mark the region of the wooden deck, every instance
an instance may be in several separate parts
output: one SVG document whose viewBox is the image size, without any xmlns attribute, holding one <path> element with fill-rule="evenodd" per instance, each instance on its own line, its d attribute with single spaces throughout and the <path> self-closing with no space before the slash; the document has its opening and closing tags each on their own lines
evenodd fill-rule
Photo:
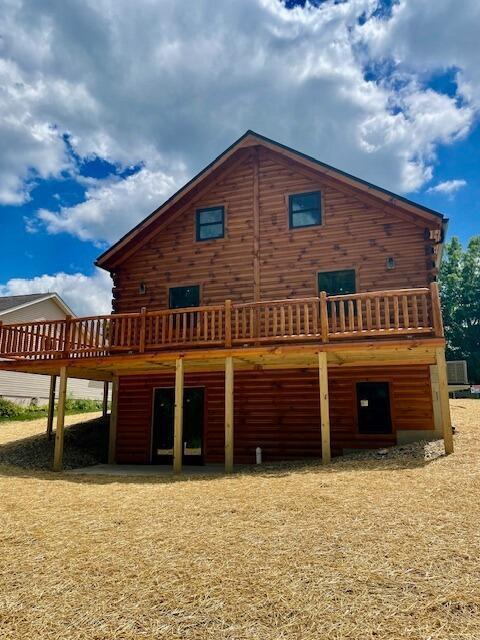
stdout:
<svg viewBox="0 0 480 640">
<path fill-rule="evenodd" d="M 223 304 L 173 310 L 147 311 L 144 307 L 140 313 L 134 313 L 72 318 L 62 320 L 0 325 L 0 357 L 15 360 L 74 360 L 113 356 L 197 349 L 225 349 L 239 347 L 310 343 L 323 344 L 345 340 L 350 341 L 408 337 L 443 337 L 443 331 L 437 283 L 433 283 L 429 288 L 405 289 L 361 293 L 339 296 L 328 296 L 323 292 L 317 297 L 236 304 L 227 299 Z"/>
</svg>

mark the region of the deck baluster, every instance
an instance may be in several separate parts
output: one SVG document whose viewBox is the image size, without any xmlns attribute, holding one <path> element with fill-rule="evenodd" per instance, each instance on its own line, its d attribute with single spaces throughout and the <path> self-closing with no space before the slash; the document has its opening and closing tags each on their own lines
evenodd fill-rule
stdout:
<svg viewBox="0 0 480 640">
<path fill-rule="evenodd" d="M 221 304 L 192 308 L 132 313 L 66 319 L 62 321 L 41 321 L 0 326 L 0 354 L 39 360 L 49 360 L 53 358 L 81 358 L 105 356 L 118 351 L 143 353 L 154 350 L 186 346 L 226 347 L 284 342 L 322 341 L 360 338 L 370 336 L 392 336 L 406 334 L 443 335 L 437 285 L 430 288 L 405 289 L 330 296 L 321 291 L 317 297 L 233 304 L 230 299 Z"/>
</svg>

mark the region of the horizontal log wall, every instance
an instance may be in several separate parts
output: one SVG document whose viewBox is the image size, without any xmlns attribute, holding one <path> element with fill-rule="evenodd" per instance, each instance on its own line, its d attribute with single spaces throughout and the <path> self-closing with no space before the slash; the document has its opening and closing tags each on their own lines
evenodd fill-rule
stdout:
<svg viewBox="0 0 480 640">
<path fill-rule="evenodd" d="M 325 185 L 321 179 L 313 180 L 293 168 L 288 168 L 276 161 L 271 152 L 262 149 L 260 153 L 261 269 L 261 299 L 308 296 L 316 293 L 316 272 L 355 268 L 357 291 L 366 291 L 427 286 L 429 280 L 425 250 L 424 228 L 416 226 L 411 222 L 387 214 L 356 199 L 353 194 Z M 286 194 L 315 191 L 322 191 L 324 208 L 322 226 L 290 230 L 288 226 L 287 203 Z M 396 267 L 388 271 L 386 263 L 387 257 L 394 257 Z"/>
<path fill-rule="evenodd" d="M 358 199 L 352 189 L 338 184 L 331 177 L 327 180 L 306 175 L 300 165 L 286 166 L 274 152 L 259 148 L 259 198 L 260 234 L 259 241 L 260 299 L 278 299 L 317 295 L 316 272 L 352 268 L 357 272 L 357 291 L 427 286 L 432 277 L 434 241 L 425 238 L 425 227 L 383 211 L 381 202 L 377 208 Z M 168 307 L 167 292 L 169 285 L 201 284 L 201 304 L 217 304 L 229 298 L 236 302 L 254 301 L 254 227 L 253 223 L 254 183 L 253 158 L 249 157 L 215 183 L 207 193 L 198 198 L 114 270 L 114 312 L 137 312 L 145 305 L 149 311 Z M 292 230 L 288 228 L 287 193 L 322 190 L 324 209 L 322 226 Z M 226 238 L 200 242 L 195 241 L 195 208 L 223 204 L 226 209 Z M 396 267 L 388 271 L 386 263 L 388 257 L 394 257 Z M 140 284 L 146 285 L 145 294 L 140 294 Z"/>
<path fill-rule="evenodd" d="M 321 457 L 319 409 L 318 371 L 294 369 L 290 370 L 235 372 L 234 403 L 235 462 L 253 463 L 257 446 L 262 447 L 265 460 L 283 460 L 308 457 Z M 339 455 L 343 448 L 379 447 L 393 443 L 394 436 L 358 436 L 356 432 L 355 382 L 368 380 L 387 381 L 391 383 L 392 416 L 395 429 L 434 429 L 433 413 L 428 366 L 386 367 L 370 367 L 366 375 L 365 369 L 331 369 L 329 373 L 332 452 Z M 155 376 L 137 376 L 121 377 L 118 410 L 117 441 L 117 459 L 119 463 L 149 463 L 153 387 L 174 386 L 174 372 Z M 204 437 L 204 454 L 207 462 L 224 462 L 224 379 L 222 373 L 185 374 L 185 386 L 204 386 L 206 390 L 207 420 Z"/>
<path fill-rule="evenodd" d="M 247 159 L 235 171 L 219 181 L 207 195 L 194 202 L 186 213 L 180 215 L 163 231 L 148 242 L 115 271 L 114 312 L 138 311 L 144 305 L 150 310 L 168 308 L 168 287 L 180 285 L 197 284 L 201 285 L 201 304 L 206 305 L 225 301 L 226 297 L 238 301 L 251 301 L 253 293 L 253 223 L 251 214 L 253 206 L 253 174 L 252 159 Z M 195 208 L 213 205 L 225 205 L 225 238 L 212 241 L 195 241 Z M 145 295 L 139 295 L 139 286 L 142 282 L 147 286 Z"/>
</svg>

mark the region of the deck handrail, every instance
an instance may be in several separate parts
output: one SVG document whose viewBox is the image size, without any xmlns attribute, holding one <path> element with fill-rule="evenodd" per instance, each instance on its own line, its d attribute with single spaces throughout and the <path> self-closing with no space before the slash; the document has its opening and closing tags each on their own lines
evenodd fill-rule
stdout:
<svg viewBox="0 0 480 640">
<path fill-rule="evenodd" d="M 329 300 L 354 299 L 382 296 L 391 297 L 405 295 L 412 295 L 429 294 L 430 289 L 425 287 L 426 288 L 412 288 L 406 289 L 384 290 L 354 293 L 350 294 L 334 295 L 327 296 Z"/>
<path fill-rule="evenodd" d="M 396 337 L 404 335 L 421 335 L 444 336 L 437 282 L 428 287 L 372 291 L 330 296 L 323 292 L 316 296 L 235 303 L 230 300 L 217 304 L 177 309 L 148 310 L 144 308 L 139 312 L 79 317 L 71 317 L 61 320 L 0 324 L 0 358 L 50 359 L 61 358 L 74 359 L 124 353 L 141 353 L 161 350 L 203 347 L 224 347 L 315 341 L 321 343 L 343 339 L 358 339 L 376 337 Z"/>
</svg>

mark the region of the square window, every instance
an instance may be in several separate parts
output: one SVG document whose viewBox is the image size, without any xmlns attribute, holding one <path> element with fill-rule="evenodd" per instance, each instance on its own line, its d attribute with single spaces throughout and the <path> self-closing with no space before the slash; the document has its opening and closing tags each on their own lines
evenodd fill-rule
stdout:
<svg viewBox="0 0 480 640">
<path fill-rule="evenodd" d="M 210 240 L 224 237 L 224 208 L 223 206 L 198 209 L 196 212 L 196 237 L 197 241 Z"/>
<path fill-rule="evenodd" d="M 320 225 L 322 221 L 321 202 L 321 193 L 319 191 L 307 193 L 289 195 L 289 224 L 290 228 L 299 228 Z"/>
<path fill-rule="evenodd" d="M 171 287 L 169 290 L 169 309 L 175 309 L 193 307 L 199 306 L 200 300 L 200 288 L 198 284 L 189 286 Z"/>
<path fill-rule="evenodd" d="M 352 268 L 352 270 L 342 270 L 318 273 L 318 291 L 324 291 L 329 295 L 344 295 L 356 293 L 355 272 Z"/>
</svg>

